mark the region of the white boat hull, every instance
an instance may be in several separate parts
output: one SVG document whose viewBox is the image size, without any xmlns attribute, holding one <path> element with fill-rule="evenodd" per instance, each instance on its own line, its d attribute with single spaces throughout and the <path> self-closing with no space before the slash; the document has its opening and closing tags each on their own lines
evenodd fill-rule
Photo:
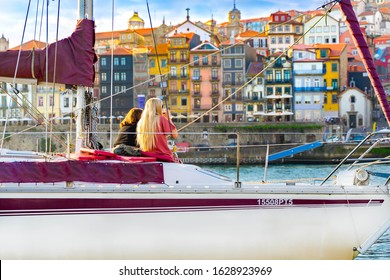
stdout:
<svg viewBox="0 0 390 280">
<path fill-rule="evenodd" d="M 356 195 L 334 194 L 325 199 L 323 194 L 306 195 L 290 193 L 286 194 L 253 193 L 229 194 L 225 193 L 207 194 L 185 193 L 181 194 L 169 192 L 152 194 L 132 193 L 110 194 L 47 194 L 51 199 L 58 197 L 69 200 L 80 198 L 84 200 L 102 197 L 106 199 L 151 199 L 175 201 L 211 200 L 215 202 L 236 199 L 255 201 L 259 199 L 275 205 L 236 205 L 224 207 L 212 205 L 204 206 L 182 206 L 152 207 L 117 209 L 70 209 L 66 211 L 53 209 L 50 213 L 34 213 L 14 214 L 0 217 L 0 259 L 284 259 L 353 259 L 358 253 L 355 249 L 375 233 L 385 220 L 390 219 L 390 204 L 388 195 L 378 194 L 374 197 L 381 203 L 370 203 L 373 195 L 358 195 L 358 199 L 364 203 L 352 203 L 357 199 Z M 2 194 L 2 198 L 43 198 L 42 194 L 32 193 L 15 195 Z M 279 201 L 288 201 L 279 205 Z"/>
</svg>

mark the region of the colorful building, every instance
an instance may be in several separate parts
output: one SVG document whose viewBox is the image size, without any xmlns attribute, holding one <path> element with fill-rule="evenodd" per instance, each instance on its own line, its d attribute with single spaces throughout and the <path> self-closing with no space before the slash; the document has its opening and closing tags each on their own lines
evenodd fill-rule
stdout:
<svg viewBox="0 0 390 280">
<path fill-rule="evenodd" d="M 193 117 L 202 115 L 201 122 L 219 122 L 222 116 L 221 111 L 221 105 L 219 105 L 221 98 L 221 85 L 222 81 L 221 76 L 221 69 L 219 48 L 211 43 L 206 42 L 192 49 L 190 53 L 190 70 L 191 84 L 190 91 L 192 99 L 191 100 L 191 114 Z"/>
<path fill-rule="evenodd" d="M 324 61 L 324 67 L 325 71 L 324 76 L 324 85 L 326 88 L 324 95 L 324 117 L 329 118 L 338 117 L 339 107 L 338 100 L 340 92 L 347 86 L 347 69 L 348 65 L 347 60 L 347 44 L 317 44 L 313 46 L 316 52 L 316 59 Z"/>
<path fill-rule="evenodd" d="M 168 89 L 168 101 L 171 112 L 177 114 L 188 115 L 191 110 L 190 80 L 189 62 L 190 52 L 191 49 L 200 44 L 200 39 L 199 35 L 192 33 L 177 33 L 172 36 L 168 37 L 168 66 L 169 70 Z"/>
</svg>

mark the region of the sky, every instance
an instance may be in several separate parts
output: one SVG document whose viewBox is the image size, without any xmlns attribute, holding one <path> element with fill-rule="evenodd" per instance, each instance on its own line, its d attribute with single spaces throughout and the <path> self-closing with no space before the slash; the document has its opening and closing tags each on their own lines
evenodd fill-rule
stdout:
<svg viewBox="0 0 390 280">
<path fill-rule="evenodd" d="M 233 9 L 234 0 L 216 0 L 212 1 L 184 0 L 94 0 L 94 18 L 96 26 L 96 32 L 104 32 L 114 30 L 125 30 L 129 19 L 136 10 L 145 23 L 145 27 L 150 27 L 150 21 L 146 3 L 148 3 L 153 27 L 159 26 L 165 17 L 165 24 L 178 24 L 186 20 L 187 13 L 186 8 L 190 8 L 190 20 L 194 22 L 199 21 L 204 22 L 212 18 L 219 23 L 227 21 L 228 12 Z M 33 39 L 46 42 L 46 10 L 43 14 L 43 24 L 41 24 L 42 4 L 49 2 L 48 43 L 55 41 L 57 29 L 57 18 L 58 4 L 60 8 L 58 38 L 61 39 L 70 36 L 75 27 L 78 16 L 78 0 L 0 0 L 0 9 L 1 13 L 0 36 L 2 35 L 10 41 L 10 49 L 21 44 L 29 1 L 30 5 L 23 43 Z M 326 0 L 235 0 L 237 9 L 241 10 L 241 18 L 245 19 L 269 16 L 271 12 L 292 10 L 293 9 L 301 11 L 318 9 Z M 111 20 L 114 13 L 114 21 Z"/>
</svg>

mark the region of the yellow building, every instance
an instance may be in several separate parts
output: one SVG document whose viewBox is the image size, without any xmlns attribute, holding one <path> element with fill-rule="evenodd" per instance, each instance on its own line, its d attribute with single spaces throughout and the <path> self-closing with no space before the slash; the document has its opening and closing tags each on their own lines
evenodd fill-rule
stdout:
<svg viewBox="0 0 390 280">
<path fill-rule="evenodd" d="M 177 33 L 168 38 L 168 66 L 169 70 L 168 87 L 168 101 L 171 112 L 179 115 L 180 114 L 187 116 L 191 110 L 190 81 L 190 71 L 189 64 L 190 50 L 200 44 L 200 36 L 194 33 Z"/>
<path fill-rule="evenodd" d="M 46 88 L 46 84 L 38 84 L 37 88 L 36 99 L 36 107 L 43 116 L 47 119 L 53 119 L 53 123 L 60 123 L 62 113 L 61 106 L 61 93 L 65 90 L 65 86 L 61 84 L 56 84 L 54 92 L 53 89 L 53 84 L 48 84 L 48 88 Z"/>
<path fill-rule="evenodd" d="M 314 47 L 316 51 L 316 58 L 320 60 L 324 61 L 324 86 L 326 90 L 324 93 L 324 103 L 323 101 L 324 115 L 326 117 L 339 117 L 339 94 L 347 84 L 347 51 L 346 44 L 315 44 Z"/>
<path fill-rule="evenodd" d="M 148 82 L 148 98 L 153 97 L 157 97 L 167 94 L 162 92 L 162 88 L 159 82 L 165 81 L 166 83 L 168 76 L 169 71 L 168 68 L 168 44 L 158 44 L 154 49 L 153 47 L 148 55 L 149 84 Z"/>
</svg>

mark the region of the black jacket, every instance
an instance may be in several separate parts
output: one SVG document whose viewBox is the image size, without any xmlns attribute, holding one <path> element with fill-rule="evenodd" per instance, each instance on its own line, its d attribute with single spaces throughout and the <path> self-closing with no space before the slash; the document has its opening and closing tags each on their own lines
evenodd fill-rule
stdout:
<svg viewBox="0 0 390 280">
<path fill-rule="evenodd" d="M 137 125 L 135 124 L 131 124 L 133 125 L 127 125 L 120 128 L 118 135 L 114 143 L 114 147 L 120 144 L 123 144 L 129 146 L 138 146 L 136 140 L 136 129 Z"/>
</svg>

